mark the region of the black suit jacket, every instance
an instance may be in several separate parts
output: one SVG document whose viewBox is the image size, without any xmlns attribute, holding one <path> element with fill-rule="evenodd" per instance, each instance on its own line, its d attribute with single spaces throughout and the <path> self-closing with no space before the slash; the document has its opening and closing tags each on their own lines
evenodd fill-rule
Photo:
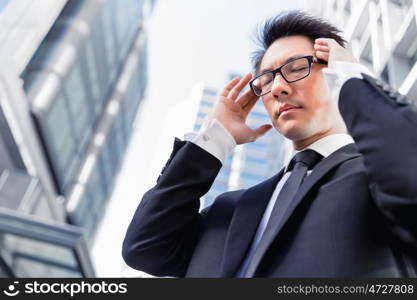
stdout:
<svg viewBox="0 0 417 300">
<path fill-rule="evenodd" d="M 350 78 L 342 87 L 339 100 L 340 112 L 355 143 L 344 146 L 320 162 L 302 184 L 282 223 L 278 225 L 268 242 L 260 246 L 249 269 L 249 275 L 256 277 L 414 277 L 417 264 L 417 114 L 415 104 L 380 81 L 363 74 L 364 79 Z M 213 204 L 199 213 L 199 198 L 208 191 L 221 167 L 219 160 L 193 143 L 176 139 L 173 151 L 155 186 L 144 195 L 128 228 L 123 245 L 123 256 L 128 266 L 158 276 L 197 277 L 234 277 L 251 243 L 266 206 L 284 171 L 248 189 L 227 192 L 218 196 Z"/>
</svg>

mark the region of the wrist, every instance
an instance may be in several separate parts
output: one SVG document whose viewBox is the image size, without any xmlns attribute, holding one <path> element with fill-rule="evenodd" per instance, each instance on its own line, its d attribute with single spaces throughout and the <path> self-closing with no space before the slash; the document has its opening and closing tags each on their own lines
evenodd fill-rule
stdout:
<svg viewBox="0 0 417 300">
<path fill-rule="evenodd" d="M 227 130 L 221 122 L 214 118 L 209 117 L 204 123 L 200 131 L 191 141 L 205 150 L 210 153 L 217 158 L 224 164 L 230 152 L 235 148 L 236 144 L 235 140 L 231 133 Z"/>
</svg>

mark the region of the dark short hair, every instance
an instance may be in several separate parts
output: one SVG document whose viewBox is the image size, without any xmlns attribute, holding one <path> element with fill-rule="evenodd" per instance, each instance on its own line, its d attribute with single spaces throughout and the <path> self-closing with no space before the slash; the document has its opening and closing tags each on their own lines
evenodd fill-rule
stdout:
<svg viewBox="0 0 417 300">
<path fill-rule="evenodd" d="M 289 36 L 300 35 L 307 37 L 314 43 L 314 40 L 318 38 L 331 38 L 335 40 L 344 48 L 346 41 L 341 36 L 339 30 L 328 22 L 322 19 L 297 10 L 293 10 L 289 11 L 285 11 L 267 20 L 263 23 L 258 31 L 257 40 L 261 48 L 252 53 L 252 62 L 255 72 L 258 71 L 265 53 L 269 46 L 275 41 L 280 38 Z"/>
</svg>

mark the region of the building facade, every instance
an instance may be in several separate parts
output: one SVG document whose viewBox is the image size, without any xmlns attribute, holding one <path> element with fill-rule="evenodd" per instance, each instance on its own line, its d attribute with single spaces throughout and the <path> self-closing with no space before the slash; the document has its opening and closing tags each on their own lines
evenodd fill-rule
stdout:
<svg viewBox="0 0 417 300">
<path fill-rule="evenodd" d="M 345 0 L 339 1 L 331 0 L 324 2 L 322 9 L 321 16 L 327 19 L 341 29 L 354 55 L 377 77 L 396 88 L 401 93 L 413 99 L 417 98 L 417 22 L 416 18 L 417 2 L 413 0 Z"/>
<path fill-rule="evenodd" d="M 127 145 L 139 105 L 145 94 L 147 80 L 146 23 L 154 1 L 138 0 L 99 0 L 95 1 L 77 0 L 55 0 L 37 1 L 21 0 L 5 3 L 0 15 L 1 32 L 0 58 L 3 68 L 0 74 L 0 129 L 1 133 L 0 190 L 0 268 L 4 276 L 46 277 L 55 276 L 93 277 L 95 273 L 88 252 L 94 241 L 94 235 L 102 217 Z"/>
</svg>

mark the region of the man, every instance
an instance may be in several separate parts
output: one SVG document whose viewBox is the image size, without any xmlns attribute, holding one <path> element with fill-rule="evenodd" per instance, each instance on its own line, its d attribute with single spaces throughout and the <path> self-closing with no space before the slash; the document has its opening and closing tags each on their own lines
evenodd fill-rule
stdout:
<svg viewBox="0 0 417 300">
<path fill-rule="evenodd" d="M 145 194 L 127 231 L 123 246 L 123 257 L 129 266 L 157 276 L 207 277 L 414 277 L 417 264 L 417 110 L 415 104 L 380 81 L 372 78 L 346 49 L 337 29 L 322 20 L 292 10 L 265 23 L 261 37 L 263 48 L 254 57 L 255 76 L 248 75 L 230 81 L 222 92 L 210 120 L 203 130 L 189 141 L 176 140 L 172 154 L 153 188 Z M 199 198 L 208 191 L 227 155 L 235 145 L 253 141 L 272 128 L 268 123 L 253 130 L 245 124 L 245 119 L 260 96 L 275 129 L 293 142 L 294 158 L 278 174 L 248 189 L 227 192 L 218 196 L 213 204 L 199 213 Z M 239 96 L 240 92 L 249 82 L 251 89 Z"/>
</svg>

